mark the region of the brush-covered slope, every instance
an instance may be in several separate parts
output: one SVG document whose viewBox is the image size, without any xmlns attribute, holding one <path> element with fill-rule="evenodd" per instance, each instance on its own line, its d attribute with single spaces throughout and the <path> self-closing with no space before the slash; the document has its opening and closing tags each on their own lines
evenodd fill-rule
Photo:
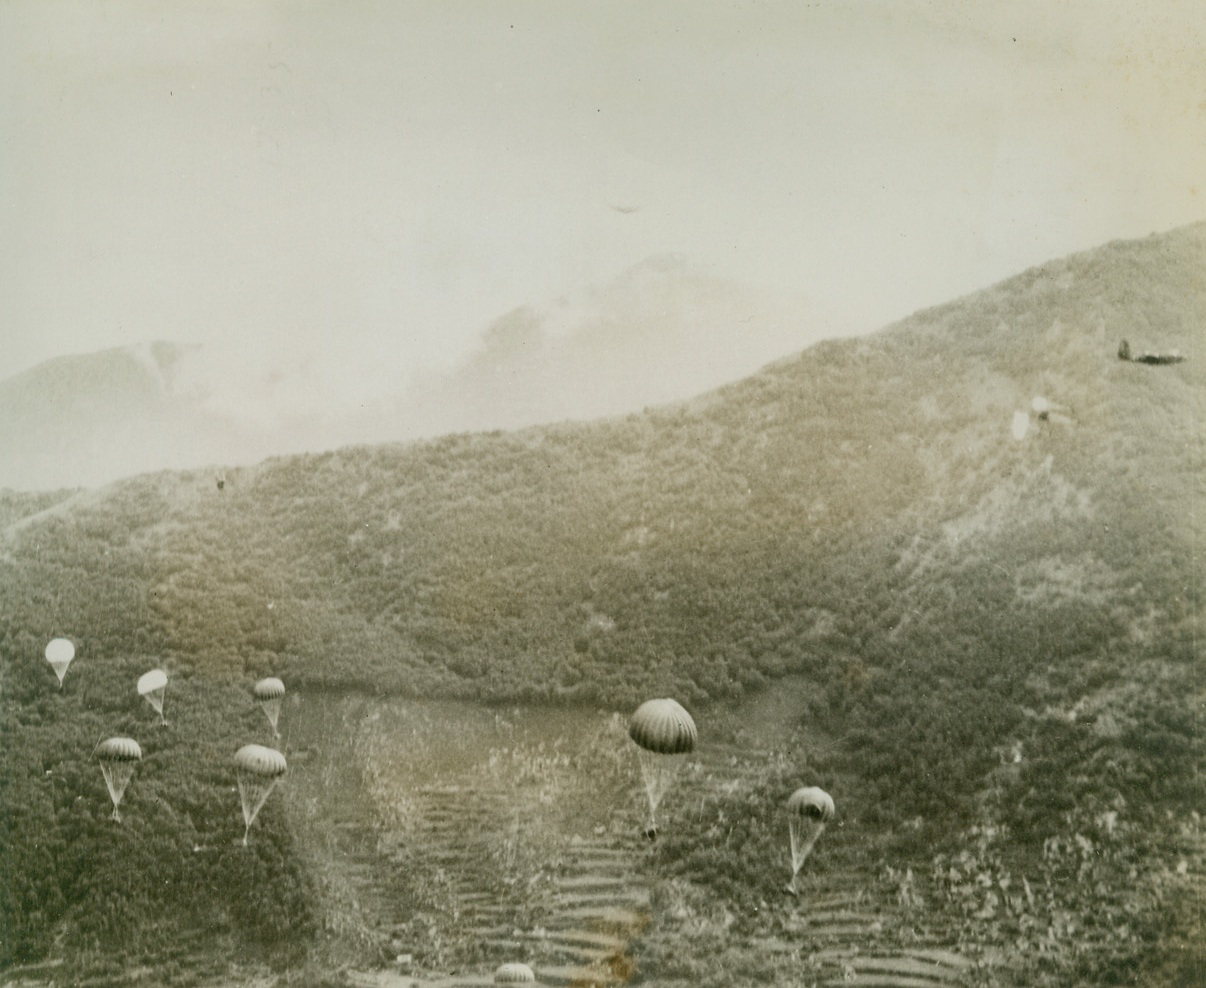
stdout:
<svg viewBox="0 0 1206 988">
<path fill-rule="evenodd" d="M 863 854 L 919 876 L 978 940 L 1026 950 L 1047 936 L 1055 963 L 1116 972 L 1138 963 L 1194 963 L 1194 883 L 1174 847 L 1201 792 L 1196 639 L 1201 580 L 1199 499 L 1206 306 L 1206 227 L 1197 226 L 1052 262 L 980 293 L 916 315 L 866 340 L 822 344 L 698 401 L 612 421 L 296 457 L 231 471 L 221 492 L 208 473 L 141 476 L 43 508 L 7 509 L 0 597 L 5 768 L 6 860 L 6 959 L 33 957 L 97 924 L 90 888 L 111 881 L 97 807 L 78 809 L 85 755 L 102 733 L 120 733 L 137 710 L 131 676 L 156 664 L 207 695 L 215 730 L 238 727 L 248 682 L 271 672 L 300 690 L 327 687 L 478 699 L 605 703 L 624 710 L 649 695 L 672 695 L 701 710 L 794 674 L 811 682 L 798 711 L 814 737 L 828 739 L 821 782 L 842 787 L 845 819 L 868 836 Z M 160 790 L 168 840 L 215 844 L 230 839 L 228 813 L 208 810 L 203 786 L 220 806 L 224 761 L 197 744 L 198 776 L 165 767 Z M 257 943 L 308 929 L 303 877 L 267 863 L 257 854 L 270 919 L 252 927 L 219 910 L 222 935 Z M 1030 922 L 974 901 L 981 876 L 959 883 L 954 860 L 998 879 L 1048 868 Z M 179 892 L 156 876 L 120 875 L 142 914 L 188 926 Z M 693 860 L 693 873 L 738 899 L 761 880 L 750 853 L 722 861 Z M 40 649 L 58 633 L 78 641 L 79 681 L 57 697 Z M 1118 360 L 1121 338 L 1138 350 L 1179 350 L 1188 360 L 1159 368 Z M 48 840 L 82 842 L 79 863 L 65 870 L 39 857 Z M 268 815 L 266 847 L 287 857 L 288 837 Z M 1066 923 L 1099 924 L 1079 954 Z M 190 866 L 168 855 L 162 868 L 191 888 Z M 668 844 L 664 867 L 691 860 L 690 846 Z M 106 918 L 111 936 L 132 917 Z"/>
</svg>

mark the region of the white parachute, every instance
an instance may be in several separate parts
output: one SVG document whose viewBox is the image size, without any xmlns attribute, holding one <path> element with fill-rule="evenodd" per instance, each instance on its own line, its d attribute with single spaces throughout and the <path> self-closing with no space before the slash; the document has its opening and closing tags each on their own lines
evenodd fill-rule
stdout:
<svg viewBox="0 0 1206 988">
<path fill-rule="evenodd" d="M 247 744 L 235 752 L 234 761 L 245 826 L 243 845 L 247 846 L 250 827 L 276 784 L 287 771 L 287 764 L 283 755 L 277 750 L 256 744 Z"/>
<path fill-rule="evenodd" d="M 45 647 L 45 658 L 51 666 L 57 677 L 60 690 L 69 666 L 75 655 L 75 646 L 71 640 L 59 637 L 52 639 Z"/>
<path fill-rule="evenodd" d="M 792 878 L 788 888 L 792 894 L 796 894 L 796 879 L 801 868 L 816 841 L 834 815 L 835 809 L 833 800 L 828 793 L 817 786 L 799 788 L 788 799 L 787 806 L 792 867 Z"/>
<path fill-rule="evenodd" d="M 688 712 L 673 699 L 664 698 L 646 701 L 634 713 L 629 724 L 629 735 L 636 745 L 650 810 L 650 822 L 646 832 L 652 839 L 657 833 L 656 813 L 659 805 L 681 768 L 687 755 L 694 750 L 697 734 L 695 723 Z"/>
<path fill-rule="evenodd" d="M 113 737 L 99 743 L 94 752 L 100 763 L 103 775 L 114 807 L 111 819 L 121 823 L 119 807 L 135 768 L 142 757 L 141 748 L 135 740 L 123 737 Z"/>
<path fill-rule="evenodd" d="M 261 705 L 272 727 L 274 738 L 280 738 L 277 728 L 279 715 L 285 691 L 284 683 L 279 679 L 274 677 L 258 680 L 253 689 L 253 694 L 255 698 Z"/>
<path fill-rule="evenodd" d="M 165 692 L 168 681 L 167 673 L 160 669 L 156 669 L 143 674 L 137 682 L 137 693 L 146 699 L 159 715 L 161 725 L 166 723 L 163 712 Z"/>
</svg>

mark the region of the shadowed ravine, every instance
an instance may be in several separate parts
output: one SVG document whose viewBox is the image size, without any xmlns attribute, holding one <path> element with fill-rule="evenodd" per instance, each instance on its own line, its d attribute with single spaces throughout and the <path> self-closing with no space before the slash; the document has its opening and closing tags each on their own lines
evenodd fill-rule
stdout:
<svg viewBox="0 0 1206 988">
<path fill-rule="evenodd" d="M 351 982 L 366 985 L 488 985 L 498 964 L 526 961 L 545 985 L 660 984 L 676 980 L 658 975 L 656 959 L 701 936 L 720 935 L 681 905 L 684 880 L 656 876 L 649 843 L 641 834 L 645 811 L 636 760 L 621 717 L 600 711 L 488 708 L 351 697 L 308 698 L 291 711 L 292 770 L 283 797 L 323 899 L 324 933 L 332 941 L 362 948 L 347 960 Z M 753 935 L 726 938 L 725 949 L 777 956 L 818 983 L 915 988 L 956 983 L 970 964 L 940 936 L 919 927 L 906 902 L 886 894 L 872 876 L 827 874 L 822 881 L 808 878 L 806 865 L 798 901 L 776 888 L 765 892 L 775 915 Z M 791 740 L 789 691 L 776 691 L 753 703 L 754 710 L 714 717 L 669 797 L 670 816 L 704 812 L 705 796 L 720 789 L 739 796 L 753 774 L 749 764 L 773 759 Z"/>
</svg>

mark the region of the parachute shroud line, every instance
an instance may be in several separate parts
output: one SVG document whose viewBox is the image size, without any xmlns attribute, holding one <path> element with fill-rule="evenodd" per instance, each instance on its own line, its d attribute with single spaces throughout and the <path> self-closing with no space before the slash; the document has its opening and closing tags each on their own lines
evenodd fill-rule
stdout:
<svg viewBox="0 0 1206 988">
<path fill-rule="evenodd" d="M 824 822 L 811 823 L 793 818 L 789 823 L 790 841 L 793 875 L 793 881 L 798 874 L 817 840 L 827 827 Z"/>
<path fill-rule="evenodd" d="M 119 806 L 134 772 L 134 764 L 123 762 L 101 762 L 101 769 L 114 807 L 110 818 L 117 822 L 122 820 L 119 810 Z"/>
<path fill-rule="evenodd" d="M 650 827 L 656 828 L 656 813 L 666 793 L 672 786 L 686 761 L 686 755 L 663 755 L 638 747 L 637 753 L 650 811 Z"/>
</svg>

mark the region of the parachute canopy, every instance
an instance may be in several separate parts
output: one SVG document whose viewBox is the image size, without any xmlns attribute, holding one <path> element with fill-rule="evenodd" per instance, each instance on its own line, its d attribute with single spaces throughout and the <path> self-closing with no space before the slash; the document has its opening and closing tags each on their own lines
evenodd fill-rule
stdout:
<svg viewBox="0 0 1206 988">
<path fill-rule="evenodd" d="M 788 799 L 787 806 L 789 813 L 794 816 L 827 822 L 833 818 L 835 811 L 834 802 L 828 793 L 818 787 L 804 787 L 795 791 Z"/>
<path fill-rule="evenodd" d="M 137 682 L 137 691 L 140 696 L 147 696 L 158 690 L 163 690 L 167 684 L 167 675 L 162 669 L 156 669 L 143 674 Z"/>
<path fill-rule="evenodd" d="M 50 663 L 57 677 L 61 689 L 66 673 L 75 653 L 75 645 L 67 638 L 55 638 L 48 643 L 45 649 L 46 660 Z"/>
<path fill-rule="evenodd" d="M 629 734 L 633 741 L 643 749 L 659 754 L 684 754 L 693 751 L 697 738 L 696 725 L 688 712 L 673 699 L 651 699 L 640 705 L 629 722 Z"/>
<path fill-rule="evenodd" d="M 142 750 L 134 739 L 123 737 L 113 737 L 98 743 L 95 753 L 100 763 L 103 776 L 114 807 L 111 819 L 117 822 L 121 822 L 119 807 L 127 787 L 132 777 L 136 763 L 142 759 Z"/>
<path fill-rule="evenodd" d="M 242 747 L 235 753 L 234 760 L 245 826 L 243 845 L 247 846 L 250 827 L 275 786 L 288 769 L 283 755 L 277 750 L 256 744 L 249 744 Z"/>
<path fill-rule="evenodd" d="M 58 663 L 69 663 L 75 656 L 75 647 L 71 640 L 62 637 L 52 639 L 45 647 L 45 657 L 52 665 Z"/>
<path fill-rule="evenodd" d="M 787 890 L 793 895 L 797 894 L 796 882 L 799 872 L 817 840 L 834 814 L 834 802 L 828 793 L 818 787 L 812 786 L 798 789 L 787 800 L 792 871 L 792 878 Z"/>
<path fill-rule="evenodd" d="M 681 767 L 686 754 L 693 751 L 697 738 L 696 726 L 689 713 L 673 699 L 663 698 L 646 701 L 635 712 L 629 722 L 629 735 L 637 746 L 636 750 L 649 804 L 650 818 L 645 833 L 652 839 L 658 832 L 656 817 L 657 809 Z"/>
<path fill-rule="evenodd" d="M 535 983 L 535 976 L 533 970 L 527 964 L 511 962 L 500 965 L 495 972 L 494 983 L 501 984 Z"/>
<path fill-rule="evenodd" d="M 240 774 L 247 774 L 264 778 L 277 778 L 287 772 L 287 764 L 284 756 L 277 750 L 256 744 L 249 744 L 242 747 L 235 753 L 234 760 L 235 765 Z"/>
<path fill-rule="evenodd" d="M 280 679 L 273 677 L 258 680 L 253 689 L 253 694 L 257 700 L 262 701 L 282 698 L 285 693 L 285 688 L 283 683 Z"/>
<path fill-rule="evenodd" d="M 142 752 L 138 743 L 134 739 L 123 737 L 113 737 L 103 741 L 96 746 L 95 753 L 96 757 L 102 761 L 119 762 L 128 762 L 141 760 Z"/>
<path fill-rule="evenodd" d="M 160 724 L 166 724 L 163 713 L 165 693 L 168 680 L 167 674 L 162 669 L 156 669 L 142 675 L 137 682 L 137 691 L 152 707 L 160 715 Z"/>
<path fill-rule="evenodd" d="M 284 683 L 278 678 L 270 677 L 258 681 L 253 688 L 253 695 L 261 705 L 272 726 L 274 737 L 280 738 L 277 728 L 283 698 L 285 693 Z"/>
</svg>

